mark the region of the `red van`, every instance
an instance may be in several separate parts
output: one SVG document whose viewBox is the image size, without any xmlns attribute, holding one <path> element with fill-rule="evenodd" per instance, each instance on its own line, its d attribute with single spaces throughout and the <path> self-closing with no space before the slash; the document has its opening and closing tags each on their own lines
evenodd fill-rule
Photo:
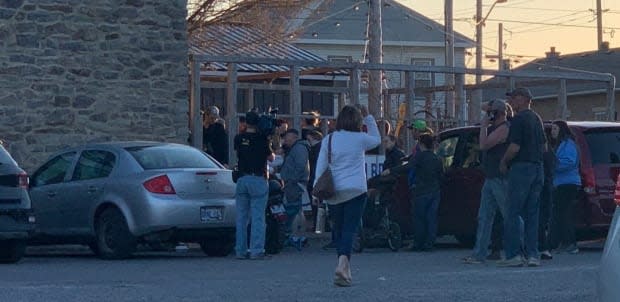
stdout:
<svg viewBox="0 0 620 302">
<path fill-rule="evenodd" d="M 614 191 L 620 168 L 620 123 L 602 122 L 568 122 L 580 150 L 581 172 L 583 187 L 578 204 L 576 223 L 578 231 L 578 239 L 586 239 L 604 235 L 608 229 L 615 210 Z M 446 174 L 439 210 L 438 235 L 454 235 L 463 245 L 472 245 L 475 241 L 480 194 L 484 179 L 480 163 L 481 155 L 479 148 L 479 127 L 470 126 L 447 130 L 440 133 L 437 152 L 443 163 Z M 409 212 L 408 195 L 406 181 L 402 180 L 397 190 L 398 212 L 404 216 Z M 411 232 L 412 224 L 407 217 L 395 217 L 407 233 Z M 550 122 L 545 127 L 550 130 Z"/>
</svg>

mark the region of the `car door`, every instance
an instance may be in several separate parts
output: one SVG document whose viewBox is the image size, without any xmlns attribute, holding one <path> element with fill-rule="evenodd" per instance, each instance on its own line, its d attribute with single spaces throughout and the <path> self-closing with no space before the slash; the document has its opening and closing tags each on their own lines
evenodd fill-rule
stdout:
<svg viewBox="0 0 620 302">
<path fill-rule="evenodd" d="M 479 134 L 478 129 L 467 129 L 453 135 L 443 138 L 440 144 L 440 151 L 443 143 L 449 145 L 446 149 L 452 150 L 456 143 L 453 153 L 448 152 L 444 153 L 449 157 L 444 157 L 445 179 L 443 186 L 443 190 L 442 201 L 440 207 L 439 214 L 443 221 L 443 227 L 447 233 L 475 234 L 476 224 L 476 220 L 480 198 L 480 194 L 484 179 L 483 172 L 481 168 L 481 152 L 479 148 Z M 441 151 L 440 158 L 442 158 Z"/>
<path fill-rule="evenodd" d="M 89 233 L 91 229 L 90 222 L 91 209 L 100 202 L 107 181 L 115 165 L 117 156 L 112 152 L 103 150 L 83 150 L 80 155 L 74 168 L 69 181 L 63 193 L 66 196 L 64 205 L 65 215 L 68 230 L 74 235 L 85 235 Z"/>
<path fill-rule="evenodd" d="M 57 156 L 51 159 L 38 169 L 33 175 L 31 179 L 30 194 L 32 204 L 37 220 L 37 228 L 40 232 L 51 235 L 60 235 L 65 222 L 65 217 L 63 217 L 63 209 L 60 203 L 62 199 L 61 193 L 63 192 L 68 176 L 68 172 L 74 164 L 76 153 L 72 151 Z"/>
</svg>

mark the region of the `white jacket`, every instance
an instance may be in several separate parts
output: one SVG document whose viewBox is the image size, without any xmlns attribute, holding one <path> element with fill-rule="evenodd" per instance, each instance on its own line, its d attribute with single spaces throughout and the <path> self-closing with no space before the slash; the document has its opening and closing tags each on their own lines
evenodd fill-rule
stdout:
<svg viewBox="0 0 620 302">
<path fill-rule="evenodd" d="M 315 174 L 315 183 L 326 169 L 328 164 L 328 147 L 330 135 L 333 135 L 332 142 L 332 159 L 330 167 L 334 180 L 334 184 L 336 191 L 336 195 L 331 199 L 325 201 L 330 204 L 337 204 L 345 202 L 367 192 L 365 152 L 378 146 L 382 142 L 376 121 L 372 115 L 368 115 L 363 121 L 368 130 L 368 133 L 360 132 L 353 132 L 340 130 L 326 136 L 322 141 L 317 163 Z"/>
</svg>

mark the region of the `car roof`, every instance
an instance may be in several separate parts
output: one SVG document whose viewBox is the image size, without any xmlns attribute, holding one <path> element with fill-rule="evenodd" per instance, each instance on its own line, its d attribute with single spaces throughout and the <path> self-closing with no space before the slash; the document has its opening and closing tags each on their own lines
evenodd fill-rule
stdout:
<svg viewBox="0 0 620 302">
<path fill-rule="evenodd" d="M 620 123 L 616 122 L 592 121 L 568 121 L 567 124 L 572 127 L 584 128 L 584 129 L 607 128 L 620 128 Z M 471 130 L 475 130 L 479 129 L 479 124 L 474 126 L 465 126 L 447 129 L 439 133 L 439 135 L 447 135 L 460 132 Z M 549 124 L 554 121 L 545 121 L 544 124 Z"/>
<path fill-rule="evenodd" d="M 56 152 L 47 158 L 50 159 L 64 153 L 71 152 L 75 152 L 86 149 L 101 149 L 99 148 L 117 150 L 129 148 L 134 147 L 157 146 L 187 146 L 181 144 L 161 142 L 149 141 L 113 141 L 109 142 L 89 143 L 71 147 L 65 148 L 61 150 Z"/>
</svg>

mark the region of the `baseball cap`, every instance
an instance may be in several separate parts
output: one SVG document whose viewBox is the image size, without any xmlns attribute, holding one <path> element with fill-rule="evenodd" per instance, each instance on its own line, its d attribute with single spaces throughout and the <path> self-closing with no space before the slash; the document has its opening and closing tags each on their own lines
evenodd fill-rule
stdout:
<svg viewBox="0 0 620 302">
<path fill-rule="evenodd" d="M 508 106 L 504 100 L 491 100 L 484 105 L 484 110 L 489 111 L 506 111 Z"/>
<path fill-rule="evenodd" d="M 525 97 L 529 99 L 532 99 L 533 97 L 529 89 L 528 89 L 524 87 L 520 87 L 515 89 L 510 92 L 506 93 L 506 96 L 513 97 L 517 96 L 521 96 Z"/>
<path fill-rule="evenodd" d="M 412 122 L 408 127 L 409 129 L 422 130 L 426 130 L 427 128 L 427 126 L 426 121 L 420 119 L 416 119 L 412 121 Z"/>
</svg>

